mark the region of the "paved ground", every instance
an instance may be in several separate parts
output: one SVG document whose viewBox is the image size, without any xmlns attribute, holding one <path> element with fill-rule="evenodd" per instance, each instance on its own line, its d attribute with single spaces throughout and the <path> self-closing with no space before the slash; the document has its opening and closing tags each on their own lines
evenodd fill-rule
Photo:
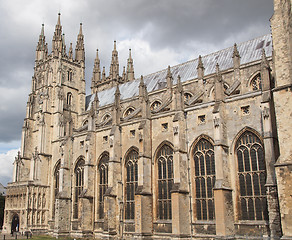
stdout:
<svg viewBox="0 0 292 240">
<path fill-rule="evenodd" d="M 13 236 L 10 234 L 6 234 L 0 233 L 0 240 L 5 240 L 20 239 L 30 239 L 29 237 L 20 235 L 21 234 L 16 234 L 18 235 L 14 234 Z"/>
</svg>

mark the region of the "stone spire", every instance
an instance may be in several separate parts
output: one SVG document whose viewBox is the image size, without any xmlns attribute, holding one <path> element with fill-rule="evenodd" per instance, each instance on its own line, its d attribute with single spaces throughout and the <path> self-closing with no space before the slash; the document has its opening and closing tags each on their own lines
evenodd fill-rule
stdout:
<svg viewBox="0 0 292 240">
<path fill-rule="evenodd" d="M 184 106 L 184 100 L 183 87 L 181 82 L 181 78 L 179 74 L 177 80 L 177 85 L 175 90 L 176 104 L 176 110 L 183 110 Z"/>
<path fill-rule="evenodd" d="M 127 78 L 126 76 L 127 81 L 131 81 L 135 79 L 134 76 L 134 71 L 133 60 L 131 54 L 131 49 L 129 49 L 129 57 L 127 61 Z"/>
<path fill-rule="evenodd" d="M 233 54 L 232 59 L 233 57 L 233 64 L 235 69 L 238 69 L 240 65 L 240 56 L 237 46 L 236 42 L 234 45 Z"/>
<path fill-rule="evenodd" d="M 125 83 L 126 80 L 126 73 L 125 66 L 123 66 L 123 70 L 122 79 Z"/>
<path fill-rule="evenodd" d="M 75 60 L 79 62 L 82 61 L 84 62 L 85 60 L 84 42 L 84 36 L 82 32 L 82 23 L 80 23 L 80 28 L 79 33 L 77 37 L 77 41 L 75 51 Z"/>
<path fill-rule="evenodd" d="M 119 125 L 120 123 L 120 116 L 121 118 L 120 114 L 121 110 L 120 101 L 120 94 L 119 85 L 116 86 L 115 96 L 113 112 L 113 125 Z"/>
<path fill-rule="evenodd" d="M 167 81 L 167 88 L 171 89 L 173 85 L 173 81 L 172 74 L 170 68 L 170 66 L 168 66 L 167 75 L 166 79 Z"/>
<path fill-rule="evenodd" d="M 98 48 L 96 51 L 96 57 L 94 63 L 93 74 L 91 86 L 92 94 L 96 91 L 95 90 L 94 88 L 96 87 L 97 82 L 100 82 L 101 78 L 100 63 L 100 61 L 98 53 Z"/>
<path fill-rule="evenodd" d="M 270 68 L 266 55 L 265 50 L 263 47 L 262 52 L 261 67 L 263 67 Z"/>
<path fill-rule="evenodd" d="M 119 66 L 118 55 L 118 51 L 116 49 L 116 41 L 114 41 L 114 48 L 112 52 L 112 59 L 110 69 L 110 78 L 113 79 L 118 79 L 119 73 Z"/>
<path fill-rule="evenodd" d="M 68 56 L 70 61 L 73 61 L 73 50 L 72 43 L 70 43 L 69 54 Z"/>
<path fill-rule="evenodd" d="M 52 48 L 53 56 L 58 56 L 61 51 L 62 53 L 62 47 L 63 43 L 62 38 L 62 28 L 60 18 L 61 13 L 58 13 L 58 18 L 57 23 L 55 27 L 55 30 L 52 42 Z"/>
<path fill-rule="evenodd" d="M 62 56 L 66 56 L 66 48 L 65 39 L 65 35 L 63 32 L 62 39 Z"/>
<path fill-rule="evenodd" d="M 204 68 L 201 55 L 199 55 L 198 62 L 197 71 L 198 75 L 198 79 L 202 79 L 204 76 Z"/>
<path fill-rule="evenodd" d="M 102 81 L 105 81 L 106 79 L 105 67 L 103 65 L 102 77 Z"/>
<path fill-rule="evenodd" d="M 264 47 L 262 50 L 261 68 L 261 72 L 262 90 L 265 91 L 270 90 L 271 88 L 270 70 L 270 68 L 265 52 Z"/>
<path fill-rule="evenodd" d="M 216 66 L 216 70 L 215 83 L 214 89 L 215 93 L 215 101 L 219 101 L 223 100 L 223 84 L 222 75 L 219 68 L 219 64 L 217 62 Z"/>
<path fill-rule="evenodd" d="M 40 61 L 45 59 L 47 54 L 47 45 L 45 41 L 44 28 L 44 24 L 42 24 L 41 32 L 36 50 L 36 61 Z"/>
<path fill-rule="evenodd" d="M 141 75 L 139 87 L 139 96 L 140 102 L 142 109 L 142 118 L 147 119 L 145 118 L 149 118 L 150 115 L 149 100 L 147 89 L 147 87 L 144 83 L 143 75 Z"/>
</svg>

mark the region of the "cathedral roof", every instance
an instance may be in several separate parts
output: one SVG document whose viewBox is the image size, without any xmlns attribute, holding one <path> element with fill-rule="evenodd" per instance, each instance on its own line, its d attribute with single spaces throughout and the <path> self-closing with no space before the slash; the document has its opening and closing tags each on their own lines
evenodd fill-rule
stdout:
<svg viewBox="0 0 292 240">
<path fill-rule="evenodd" d="M 271 34 L 269 34 L 238 44 L 237 47 L 241 58 L 240 61 L 241 65 L 260 60 L 262 56 L 262 49 L 264 48 L 267 57 L 272 56 L 272 38 Z M 218 63 L 221 71 L 233 68 L 233 46 L 201 57 L 205 69 L 204 74 L 206 76 L 216 72 L 216 64 Z M 173 77 L 174 85 L 179 74 L 181 78 L 181 82 L 185 82 L 189 80 L 196 79 L 198 76 L 197 70 L 198 62 L 198 58 L 169 68 L 170 69 Z M 144 82 L 147 87 L 147 91 L 150 92 L 161 89 L 166 87 L 166 82 L 167 68 L 160 71 L 144 76 Z M 124 83 L 119 85 L 121 96 L 121 100 L 133 97 L 139 95 L 139 87 L 140 79 L 136 79 L 136 80 Z M 115 87 L 98 92 L 99 106 L 105 106 L 114 102 L 114 95 L 117 87 Z M 94 94 L 93 94 L 86 97 L 86 109 L 89 109 L 94 98 Z"/>
</svg>

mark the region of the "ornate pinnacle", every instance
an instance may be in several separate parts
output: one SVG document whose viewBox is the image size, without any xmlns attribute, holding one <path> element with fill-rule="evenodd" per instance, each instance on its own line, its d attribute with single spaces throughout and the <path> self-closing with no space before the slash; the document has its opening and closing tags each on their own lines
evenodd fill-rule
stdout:
<svg viewBox="0 0 292 240">
<path fill-rule="evenodd" d="M 172 76 L 170 68 L 170 66 L 168 66 L 167 74 L 167 78 L 171 77 L 169 78 L 173 77 Z"/>
<path fill-rule="evenodd" d="M 233 54 L 232 58 L 238 57 L 239 59 L 240 56 L 237 46 L 236 42 L 234 45 Z"/>
<path fill-rule="evenodd" d="M 198 64 L 197 69 L 202 68 L 204 68 L 201 55 L 199 55 L 198 62 Z"/>
<path fill-rule="evenodd" d="M 261 65 L 265 67 L 269 68 L 269 65 L 266 55 L 264 48 L 262 50 L 262 56 Z"/>
</svg>

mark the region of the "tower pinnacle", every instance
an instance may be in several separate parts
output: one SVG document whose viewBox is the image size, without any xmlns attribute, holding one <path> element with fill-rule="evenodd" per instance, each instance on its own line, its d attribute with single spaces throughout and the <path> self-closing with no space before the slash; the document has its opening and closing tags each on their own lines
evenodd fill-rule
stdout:
<svg viewBox="0 0 292 240">
<path fill-rule="evenodd" d="M 96 90 L 95 88 L 97 83 L 98 82 L 101 80 L 100 61 L 98 53 L 98 48 L 96 51 L 96 57 L 94 63 L 93 73 L 91 87 L 92 95 Z"/>
<path fill-rule="evenodd" d="M 40 61 L 45 59 L 47 54 L 47 45 L 45 41 L 44 30 L 44 24 L 42 24 L 41 32 L 39 38 L 38 44 L 36 50 L 36 61 Z"/>
<path fill-rule="evenodd" d="M 75 60 L 79 62 L 79 61 L 83 61 L 84 63 L 85 59 L 84 42 L 84 36 L 82 32 L 82 23 L 80 23 L 80 27 L 78 36 L 77 37 L 77 41 L 75 51 Z"/>
<path fill-rule="evenodd" d="M 58 18 L 57 23 L 55 27 L 55 30 L 52 42 L 52 51 L 54 56 L 58 56 L 60 52 L 62 52 L 63 41 L 62 40 L 62 28 L 60 18 L 61 13 L 58 13 Z"/>
<path fill-rule="evenodd" d="M 127 81 L 131 81 L 134 80 L 134 71 L 133 60 L 131 54 L 131 49 L 129 49 L 129 56 L 127 64 L 127 68 L 126 79 Z"/>
<path fill-rule="evenodd" d="M 114 41 L 114 48 L 112 52 L 112 59 L 110 69 L 110 77 L 113 79 L 118 79 L 119 73 L 119 66 L 118 55 L 118 51 L 116 49 L 116 41 Z"/>
</svg>

